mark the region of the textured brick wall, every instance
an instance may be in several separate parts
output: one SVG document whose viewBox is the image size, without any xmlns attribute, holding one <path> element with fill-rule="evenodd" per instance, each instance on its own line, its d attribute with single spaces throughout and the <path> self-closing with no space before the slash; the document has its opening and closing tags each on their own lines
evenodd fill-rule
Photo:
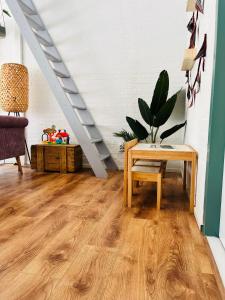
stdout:
<svg viewBox="0 0 225 300">
<path fill-rule="evenodd" d="M 154 3 L 134 1 L 116 1 L 111 3 L 104 1 L 68 1 L 68 5 L 63 7 L 50 1 L 38 1 L 37 5 L 72 74 L 75 78 L 81 92 L 116 161 L 122 168 L 122 155 L 118 152 L 120 140 L 111 136 L 113 132 L 122 128 L 127 128 L 124 116 L 129 115 L 140 118 L 137 106 L 137 98 L 141 97 L 150 101 L 156 79 L 161 69 L 167 68 L 171 76 L 171 93 L 183 86 L 183 79 L 180 67 L 183 51 L 183 43 L 185 39 L 182 28 L 185 24 L 184 17 L 184 4 L 177 0 L 172 6 L 167 3 Z M 30 107 L 27 115 L 30 121 L 28 132 L 28 144 L 38 143 L 40 139 L 42 128 L 55 124 L 59 127 L 69 127 L 31 53 L 25 43 L 24 50 L 24 63 L 28 66 L 30 75 Z M 20 36 L 17 27 L 12 18 L 6 20 L 8 34 L 6 39 L 0 40 L 1 46 L 1 63 L 10 62 L 21 62 Z M 177 106 L 174 117 L 179 122 L 183 116 L 183 103 Z M 182 142 L 182 133 L 178 133 L 171 141 Z M 178 15 L 176 24 L 169 24 Z M 9 48 L 9 44 L 15 46 Z"/>
<path fill-rule="evenodd" d="M 70 0 L 66 1 L 66 5 L 62 6 L 61 2 L 40 0 L 36 3 L 63 57 L 76 81 L 79 88 L 105 140 L 118 164 L 122 167 L 122 155 L 118 153 L 120 141 L 112 136 L 113 132 L 122 128 L 127 128 L 125 120 L 126 114 L 140 118 L 137 105 L 137 98 L 141 97 L 150 101 L 156 79 L 160 71 L 165 68 L 169 71 L 171 79 L 171 93 L 181 88 L 184 82 L 184 78 L 180 69 L 185 41 L 185 1 L 176 0 L 172 1 L 126 0 L 105 1 L 101 0 L 78 1 Z M 30 122 L 28 133 L 29 143 L 35 143 L 39 141 L 41 129 L 53 123 L 60 127 L 69 127 L 30 52 L 26 46 L 24 55 L 26 64 L 30 70 L 31 84 L 31 103 L 28 115 Z M 180 102 L 173 117 L 179 122 L 183 118 L 184 105 Z M 172 140 L 176 142 L 182 142 L 182 133 L 178 133 Z"/>
</svg>

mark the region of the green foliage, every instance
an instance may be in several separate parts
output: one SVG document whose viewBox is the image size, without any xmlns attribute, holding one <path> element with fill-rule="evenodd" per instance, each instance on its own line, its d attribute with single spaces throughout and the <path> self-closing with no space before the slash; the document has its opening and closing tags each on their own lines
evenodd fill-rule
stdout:
<svg viewBox="0 0 225 300">
<path fill-rule="evenodd" d="M 138 139 L 142 140 L 147 138 L 149 134 L 148 133 L 148 132 L 144 126 L 138 121 L 133 119 L 134 118 L 128 117 L 126 117 L 126 119 L 130 127 L 134 133 L 138 138 Z"/>
<path fill-rule="evenodd" d="M 166 103 L 168 95 L 169 87 L 169 78 L 168 74 L 166 70 L 163 70 L 160 74 L 157 82 L 156 85 L 152 99 L 150 109 L 152 113 L 152 114 L 156 115 L 164 104 Z"/>
<path fill-rule="evenodd" d="M 184 123 L 176 125 L 169 129 L 163 132 L 160 136 L 161 140 L 163 140 L 173 134 L 186 125 L 187 122 L 185 121 Z"/>
<path fill-rule="evenodd" d="M 175 106 L 177 99 L 178 93 L 177 93 L 171 97 L 171 98 L 167 100 L 163 106 L 161 107 L 159 111 L 156 115 L 154 119 L 154 127 L 159 127 L 163 125 L 167 122 L 171 115 Z"/>
<path fill-rule="evenodd" d="M 132 140 L 136 138 L 137 138 L 135 134 L 127 131 L 123 129 L 121 131 L 117 132 L 116 131 L 113 135 L 116 137 L 119 137 L 123 139 L 124 140 L 124 144 L 123 142 L 120 146 L 120 151 L 123 152 L 124 152 L 124 148 L 125 142 L 127 142 Z"/>
<path fill-rule="evenodd" d="M 151 111 L 148 105 L 143 99 L 139 98 L 138 101 L 139 109 L 142 117 L 147 124 L 151 126 L 153 125 L 153 114 L 152 116 Z"/>
<path fill-rule="evenodd" d="M 171 115 L 175 107 L 178 96 L 181 91 L 179 91 L 167 100 L 169 88 L 169 78 L 168 74 L 166 70 L 163 70 L 160 74 L 156 84 L 150 107 L 144 100 L 140 98 L 138 100 L 139 109 L 142 117 L 145 122 L 149 125 L 150 129 L 150 134 L 146 129 L 140 122 L 130 117 L 125 117 L 131 129 L 135 135 L 140 140 L 147 139 L 150 135 L 151 142 L 154 143 L 156 142 L 159 127 L 163 125 L 167 122 Z M 180 129 L 186 125 L 186 122 L 175 126 L 161 134 L 161 140 L 173 134 Z"/>
<path fill-rule="evenodd" d="M 116 131 L 113 135 L 116 137 L 121 137 L 125 142 L 130 141 L 136 138 L 136 135 L 133 133 L 131 133 L 123 129 L 121 131 L 117 132 Z"/>
</svg>

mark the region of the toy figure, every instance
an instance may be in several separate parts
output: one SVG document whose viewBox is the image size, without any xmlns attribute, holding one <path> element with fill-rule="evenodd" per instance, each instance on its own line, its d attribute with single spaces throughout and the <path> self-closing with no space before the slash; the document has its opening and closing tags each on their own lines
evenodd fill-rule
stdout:
<svg viewBox="0 0 225 300">
<path fill-rule="evenodd" d="M 55 144 L 53 143 L 61 144 L 69 144 L 70 139 L 69 135 L 65 129 L 63 131 L 60 129 L 56 130 L 56 126 L 54 125 L 53 124 L 51 128 L 47 128 L 43 130 L 42 138 L 42 142 L 45 143 Z"/>
<path fill-rule="evenodd" d="M 69 138 L 70 140 L 69 135 L 68 133 L 67 133 L 65 129 L 64 128 L 64 132 L 61 133 L 62 138 L 64 143 L 69 144 Z"/>
<path fill-rule="evenodd" d="M 52 142 L 52 138 L 56 132 L 56 126 L 54 125 L 53 124 L 51 128 L 47 128 L 43 130 L 42 139 L 43 142 L 47 142 L 51 143 Z"/>
<path fill-rule="evenodd" d="M 63 141 L 62 137 L 61 130 L 59 129 L 56 135 L 56 143 L 58 144 L 62 144 Z"/>
<path fill-rule="evenodd" d="M 48 135 L 49 134 L 46 133 L 42 134 L 42 141 L 43 143 L 47 143 L 48 141 Z"/>
<path fill-rule="evenodd" d="M 53 135 L 56 131 L 56 126 L 54 125 L 53 124 L 51 128 L 44 129 L 43 132 L 44 134 L 48 134 L 53 133 Z"/>
<path fill-rule="evenodd" d="M 57 138 L 56 140 L 56 144 L 62 144 L 62 139 L 61 138 Z"/>
</svg>

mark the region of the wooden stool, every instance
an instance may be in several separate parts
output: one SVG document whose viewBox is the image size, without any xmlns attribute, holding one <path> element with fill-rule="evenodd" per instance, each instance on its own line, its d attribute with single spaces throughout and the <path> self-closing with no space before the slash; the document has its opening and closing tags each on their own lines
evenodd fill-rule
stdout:
<svg viewBox="0 0 225 300">
<path fill-rule="evenodd" d="M 131 170 L 132 174 L 132 182 L 136 181 L 155 182 L 157 183 L 157 209 L 160 210 L 161 200 L 161 183 L 162 179 L 161 168 L 159 167 L 138 166 L 137 166 L 133 166 Z M 133 185 L 133 184 L 129 187 L 128 194 L 128 207 L 131 207 L 132 205 Z"/>
<path fill-rule="evenodd" d="M 125 144 L 125 149 L 124 170 L 124 205 L 129 207 L 133 206 L 132 205 L 133 183 L 136 182 L 142 181 L 155 182 L 157 183 L 157 209 L 160 209 L 161 199 L 161 193 L 162 195 L 161 188 L 162 190 L 161 186 L 162 176 L 161 167 L 159 164 L 155 166 L 148 166 L 149 162 L 146 162 L 146 166 L 144 162 L 143 161 L 142 165 L 135 165 L 135 161 L 131 169 L 132 183 L 128 191 L 128 153 L 129 149 L 130 149 L 138 143 L 138 139 L 133 139 L 135 140 L 130 141 Z M 127 201 L 127 197 L 128 199 L 128 204 Z"/>
</svg>

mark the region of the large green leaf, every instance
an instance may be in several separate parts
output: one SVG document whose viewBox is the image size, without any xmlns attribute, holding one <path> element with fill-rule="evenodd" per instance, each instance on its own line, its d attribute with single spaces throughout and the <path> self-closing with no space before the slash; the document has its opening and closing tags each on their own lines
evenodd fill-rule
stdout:
<svg viewBox="0 0 225 300">
<path fill-rule="evenodd" d="M 177 99 L 177 97 L 178 93 L 176 93 L 167 101 L 156 115 L 154 119 L 154 127 L 159 127 L 166 123 L 169 118 L 171 115 L 175 106 Z"/>
<path fill-rule="evenodd" d="M 168 72 L 165 70 L 163 70 L 160 74 L 157 82 L 155 88 L 151 104 L 150 108 L 153 115 L 155 115 L 159 112 L 162 107 L 166 102 L 168 96 L 169 86 L 169 79 Z"/>
<path fill-rule="evenodd" d="M 142 117 L 147 124 L 151 126 L 153 125 L 153 117 L 151 113 L 150 109 L 148 105 L 143 99 L 139 98 L 138 101 L 139 109 Z"/>
<path fill-rule="evenodd" d="M 134 118 L 126 117 L 126 119 L 130 127 L 133 132 L 138 138 L 140 140 L 146 139 L 148 137 L 148 133 L 145 127 L 138 121 L 133 119 Z"/>
<path fill-rule="evenodd" d="M 170 136 L 185 126 L 187 122 L 185 121 L 184 123 L 176 125 L 169 129 L 163 132 L 160 136 L 161 139 L 163 140 L 168 137 Z"/>
</svg>

